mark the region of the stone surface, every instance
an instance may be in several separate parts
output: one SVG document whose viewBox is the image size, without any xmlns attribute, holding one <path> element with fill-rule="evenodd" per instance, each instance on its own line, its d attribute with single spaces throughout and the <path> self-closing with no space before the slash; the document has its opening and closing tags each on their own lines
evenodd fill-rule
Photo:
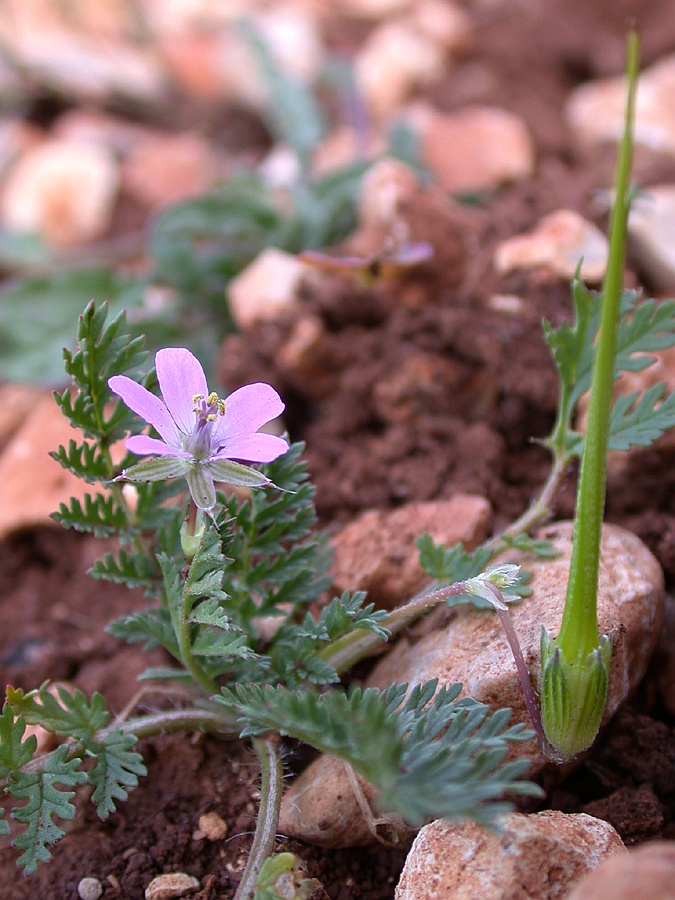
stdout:
<svg viewBox="0 0 675 900">
<path fill-rule="evenodd" d="M 532 173 L 534 166 L 534 149 L 532 140 L 524 121 L 518 116 L 503 109 L 487 106 L 468 106 L 446 115 L 428 107 L 416 107 L 411 113 L 411 124 L 420 136 L 422 160 L 445 190 L 455 194 L 491 189 L 503 184 L 525 178 Z"/>
<path fill-rule="evenodd" d="M 206 141 L 197 135 L 186 133 L 173 135 L 148 133 L 132 148 L 121 169 L 122 186 L 131 194 L 150 207 L 157 208 L 186 199 L 206 190 L 218 175 L 225 175 L 224 170 L 219 167 L 216 155 Z"/>
<path fill-rule="evenodd" d="M 222 840 L 227 836 L 228 830 L 228 825 L 217 812 L 212 811 L 203 814 L 199 817 L 198 824 L 198 828 L 208 840 L 213 842 Z"/>
<path fill-rule="evenodd" d="M 565 110 L 565 115 L 575 138 L 581 146 L 590 146 L 609 141 L 618 141 L 623 134 L 625 106 L 625 87 L 623 75 L 586 83 L 577 88 L 571 96 Z M 675 54 L 662 59 L 641 73 L 637 91 L 634 128 L 634 141 L 653 150 L 675 155 L 675 109 L 672 103 L 672 97 L 675 90 Z"/>
<path fill-rule="evenodd" d="M 185 873 L 167 873 L 158 876 L 152 880 L 145 890 L 145 900 L 172 900 L 183 897 L 192 892 L 199 889 L 200 883 L 196 878 Z"/>
<path fill-rule="evenodd" d="M 606 859 L 580 882 L 569 895 L 567 900 L 671 900 L 675 895 L 675 842 L 660 841 L 645 844 L 624 854 L 618 854 Z"/>
<path fill-rule="evenodd" d="M 499 835 L 471 823 L 454 824 L 443 820 L 436 821 L 420 831 L 409 854 L 395 893 L 396 900 L 529 900 L 563 900 L 573 885 L 605 859 L 615 858 L 622 860 L 626 854 L 620 837 L 608 823 L 584 814 L 570 815 L 555 811 L 528 815 L 514 814 L 503 820 L 504 831 Z"/>
<path fill-rule="evenodd" d="M 403 222 L 401 214 L 402 207 L 419 191 L 419 181 L 414 171 L 402 161 L 387 156 L 374 164 L 364 176 L 361 182 L 358 202 L 359 220 L 362 228 L 379 228 L 401 239 L 408 238 L 407 225 Z"/>
<path fill-rule="evenodd" d="M 445 59 L 445 51 L 440 45 L 412 23 L 405 21 L 393 20 L 384 22 L 371 33 L 360 49 L 354 63 L 356 79 L 371 112 L 378 119 L 382 119 L 396 111 L 418 85 L 429 83 L 443 74 Z"/>
<path fill-rule="evenodd" d="M 638 265 L 654 290 L 665 293 L 675 291 L 675 184 L 650 186 L 639 194 L 631 206 L 628 222 L 629 242 Z"/>
<path fill-rule="evenodd" d="M 409 636 L 403 636 L 375 666 L 365 685 L 384 689 L 394 682 L 420 683 L 436 677 L 442 685 L 461 681 L 464 695 L 489 704 L 492 709 L 512 707 L 514 722 L 529 722 L 514 662 L 498 619 L 493 613 L 463 606 L 449 610 L 442 608 L 431 613 Z M 611 635 L 613 649 L 604 722 L 608 721 L 640 681 L 655 647 L 664 614 L 663 570 L 645 545 L 634 535 L 618 526 L 604 525 L 599 578 L 598 611 L 600 633 Z M 552 560 L 523 560 L 531 574 L 532 595 L 510 609 L 527 667 L 536 686 L 539 678 L 541 625 L 557 635 L 562 617 L 571 550 L 572 522 L 560 522 L 542 529 L 537 535 L 550 541 L 560 555 Z M 315 763 L 309 766 L 289 788 L 282 804 L 283 831 L 301 839 L 317 830 L 316 808 L 322 807 L 321 831 L 325 845 L 331 840 L 331 824 L 323 812 L 330 807 L 324 769 L 318 777 Z M 534 777 L 548 762 L 534 740 L 514 748 L 511 754 L 529 758 L 528 778 Z M 368 843 L 371 839 L 369 828 L 353 800 L 350 844 Z M 334 791 L 345 799 L 350 789 L 344 776 Z M 343 769 L 342 764 L 334 761 L 335 768 Z M 507 558 L 519 560 L 515 552 Z M 331 766 L 330 759 L 321 765 Z"/>
<path fill-rule="evenodd" d="M 53 246 L 73 246 L 99 237 L 108 229 L 119 184 L 118 166 L 112 153 L 100 146 L 51 139 L 25 154 L 9 171 L 0 200 L 0 215 L 5 226 L 12 230 L 37 232 Z"/>
<path fill-rule="evenodd" d="M 85 877 L 78 883 L 78 897 L 82 900 L 97 900 L 103 895 L 103 887 L 99 879 L 92 877 Z"/>
<path fill-rule="evenodd" d="M 486 538 L 491 520 L 490 503 L 482 497 L 467 495 L 458 495 L 449 500 L 407 504 L 393 511 L 369 510 L 344 527 L 331 541 L 334 552 L 333 585 L 337 592 L 358 589 L 368 591 L 368 600 L 383 608 L 391 609 L 410 598 L 429 581 L 418 562 L 419 552 L 414 543 L 421 533 L 429 532 L 435 542 L 451 546 L 461 540 L 469 550 Z"/>
<path fill-rule="evenodd" d="M 36 401 L 13 438 L 7 444 L 0 457 L 0 482 L 3 486 L 0 496 L 0 537 L 4 537 L 17 528 L 50 523 L 50 514 L 72 496 L 82 498 L 87 486 L 48 456 L 49 452 L 57 449 L 60 444 L 67 446 L 69 440 L 77 437 L 51 396 L 46 394 Z"/>
<path fill-rule="evenodd" d="M 609 245 L 607 238 L 599 228 L 572 210 L 559 210 L 542 218 L 533 230 L 525 234 L 510 238 L 499 244 L 495 253 L 495 268 L 503 274 L 519 269 L 544 268 L 565 279 L 572 279 L 581 261 L 580 273 L 583 280 L 589 283 L 598 283 L 603 279 L 608 261 Z"/>
<path fill-rule="evenodd" d="M 228 295 L 232 317 L 239 328 L 246 328 L 257 322 L 273 319 L 296 304 L 299 287 L 308 268 L 295 257 L 275 248 L 267 248 L 235 278 L 231 281 L 228 290 Z"/>
</svg>

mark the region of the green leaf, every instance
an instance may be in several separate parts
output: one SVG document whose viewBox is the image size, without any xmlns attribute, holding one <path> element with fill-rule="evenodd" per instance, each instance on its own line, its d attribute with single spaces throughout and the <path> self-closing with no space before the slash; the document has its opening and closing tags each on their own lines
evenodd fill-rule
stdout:
<svg viewBox="0 0 675 900">
<path fill-rule="evenodd" d="M 63 347 L 72 347 L 72 324 L 92 297 L 108 301 L 112 309 L 118 312 L 122 309 L 140 306 L 142 299 L 142 286 L 136 278 L 119 276 L 96 268 L 72 271 L 48 277 L 32 278 L 11 284 L 0 291 L 0 377 L 4 379 L 56 385 L 64 383 L 62 355 Z"/>
<path fill-rule="evenodd" d="M 106 630 L 112 635 L 129 643 L 135 643 L 146 640 L 145 649 L 152 649 L 160 644 L 175 658 L 180 660 L 177 641 L 168 610 L 164 609 L 150 609 L 143 612 L 139 612 L 122 617 L 109 625 Z"/>
<path fill-rule="evenodd" d="M 156 593 L 159 581 L 157 569 L 147 554 L 132 554 L 121 548 L 116 556 L 109 553 L 94 563 L 89 572 L 92 577 L 117 583 L 124 584 L 131 589 L 141 587 L 151 594 Z"/>
<path fill-rule="evenodd" d="M 420 552 L 420 564 L 427 574 L 432 578 L 449 584 L 466 580 L 482 573 L 494 554 L 489 548 L 479 547 L 471 552 L 466 551 L 462 543 L 458 543 L 449 549 L 440 544 L 436 545 L 429 533 L 424 533 L 416 540 L 416 545 Z"/>
<path fill-rule="evenodd" d="M 609 448 L 615 450 L 626 450 L 633 446 L 647 447 L 657 440 L 667 431 L 675 425 L 675 393 L 671 393 L 664 398 L 665 384 L 659 383 L 651 387 L 638 398 L 638 391 L 617 397 L 611 411 L 609 431 Z"/>
<path fill-rule="evenodd" d="M 559 555 L 549 540 L 534 538 L 526 533 L 522 532 L 514 536 L 501 536 L 501 543 L 506 547 L 518 550 L 525 553 L 531 554 L 541 559 L 556 559 Z"/>
<path fill-rule="evenodd" d="M 199 632 L 192 645 L 192 652 L 196 655 L 214 657 L 237 657 L 243 659 L 249 659 L 257 656 L 248 645 L 246 635 L 238 634 L 231 632 L 220 633 L 206 629 Z"/>
<path fill-rule="evenodd" d="M 85 740 L 107 724 L 109 715 L 105 708 L 105 702 L 101 694 L 96 691 L 89 702 L 81 690 L 77 689 L 72 694 L 60 685 L 56 689 L 56 697 L 44 686 L 26 694 L 20 689 L 7 689 L 7 702 L 15 713 L 22 716 L 28 724 L 36 724 L 55 734 Z"/>
<path fill-rule="evenodd" d="M 102 743 L 90 743 L 86 749 L 96 757 L 96 764 L 89 774 L 90 783 L 95 787 L 91 800 L 96 806 L 98 817 L 105 820 L 116 808 L 116 801 L 123 801 L 127 799 L 129 789 L 135 788 L 138 783 L 138 777 L 146 775 L 147 771 L 140 754 L 130 749 L 138 742 L 135 736 L 115 730 L 106 735 Z"/>
<path fill-rule="evenodd" d="M 9 773 L 19 769 L 31 760 L 37 749 L 37 738 L 32 734 L 23 742 L 26 725 L 25 719 L 21 716 L 16 716 L 10 704 L 5 702 L 0 719 L 0 779 L 4 779 Z"/>
<path fill-rule="evenodd" d="M 79 532 L 90 533 L 100 538 L 108 537 L 127 530 L 128 521 L 125 511 L 120 507 L 112 496 L 84 494 L 83 502 L 76 498 L 71 498 L 68 504 L 60 503 L 58 512 L 52 513 L 52 519 L 67 528 L 71 528 Z"/>
<path fill-rule="evenodd" d="M 533 737 L 521 724 L 509 728 L 510 709 L 491 713 L 487 706 L 469 699 L 457 700 L 461 685 L 439 688 L 436 680 L 415 686 L 407 697 L 407 685 L 393 685 L 386 691 L 354 689 L 347 694 L 335 691 L 319 694 L 312 691 L 290 691 L 281 687 L 239 685 L 223 691 L 219 700 L 244 722 L 243 736 L 272 729 L 342 758 L 372 783 L 379 792 L 378 806 L 401 814 L 412 826 L 437 817 L 469 817 L 486 824 L 511 807 L 500 800 L 505 791 L 541 796 L 538 786 L 517 781 L 530 765 L 525 759 L 504 763 L 510 744 Z"/>
<path fill-rule="evenodd" d="M 26 805 L 13 809 L 11 817 L 26 826 L 26 830 L 14 839 L 13 844 L 17 849 L 24 851 L 16 861 L 29 875 L 36 870 L 39 863 L 50 859 L 51 854 L 47 848 L 61 838 L 65 832 L 53 820 L 54 815 L 62 820 L 73 820 L 77 810 L 71 802 L 75 792 L 62 790 L 56 786 L 73 787 L 87 782 L 88 778 L 86 773 L 78 770 L 81 761 L 77 758 L 67 761 L 69 747 L 64 744 L 46 757 L 42 771 L 13 773 L 9 790 L 14 799 L 27 799 Z"/>
<path fill-rule="evenodd" d="M 373 602 L 364 606 L 366 592 L 358 591 L 351 595 L 346 590 L 339 598 L 335 598 L 321 610 L 320 618 L 316 622 L 311 614 L 307 613 L 301 626 L 294 628 L 294 633 L 299 637 L 307 637 L 315 641 L 331 642 L 354 630 L 370 630 L 387 641 L 390 632 L 379 623 L 387 619 L 387 612 L 383 610 L 376 610 Z"/>
<path fill-rule="evenodd" d="M 278 140 L 290 146 L 306 165 L 309 161 L 309 156 L 320 140 L 325 130 L 322 114 L 315 98 L 302 82 L 290 75 L 286 69 L 277 63 L 273 54 L 259 33 L 250 21 L 244 20 L 238 23 L 238 31 L 248 44 L 264 82 L 267 98 L 267 102 L 264 113 L 273 132 Z"/>
</svg>

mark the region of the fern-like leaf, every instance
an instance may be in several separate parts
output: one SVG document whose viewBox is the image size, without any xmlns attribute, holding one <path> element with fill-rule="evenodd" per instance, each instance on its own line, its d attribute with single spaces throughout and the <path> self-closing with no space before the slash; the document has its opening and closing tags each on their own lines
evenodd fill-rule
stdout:
<svg viewBox="0 0 675 900">
<path fill-rule="evenodd" d="M 612 407 L 609 430 L 609 448 L 615 450 L 626 450 L 633 446 L 647 447 L 660 438 L 664 433 L 675 425 L 675 393 L 671 393 L 664 398 L 665 384 L 659 383 L 652 386 L 640 396 L 635 392 L 619 396 Z"/>
<path fill-rule="evenodd" d="M 99 818 L 106 819 L 116 808 L 116 802 L 126 800 L 129 790 L 137 786 L 139 777 L 148 774 L 141 755 L 130 749 L 138 742 L 134 736 L 116 730 L 107 734 L 101 743 L 90 743 L 87 747 L 88 752 L 95 756 L 96 764 L 89 774 L 90 783 L 94 786 L 92 801 L 96 807 Z"/>
<path fill-rule="evenodd" d="M 11 772 L 19 769 L 31 760 L 37 749 L 37 738 L 31 734 L 24 742 L 23 738 L 26 727 L 26 720 L 21 716 L 16 716 L 10 704 L 5 703 L 0 718 L 0 779 L 4 779 Z"/>
<path fill-rule="evenodd" d="M 77 812 L 72 802 L 74 791 L 60 789 L 58 785 L 68 788 L 88 782 L 87 773 L 79 771 L 80 759 L 68 760 L 68 745 L 62 745 L 47 757 L 43 769 L 35 772 L 12 772 L 9 791 L 13 798 L 27 800 L 26 804 L 13 810 L 10 816 L 20 823 L 26 825 L 26 830 L 14 839 L 13 844 L 16 848 L 23 851 L 16 862 L 29 874 L 35 871 L 39 863 L 50 859 L 51 853 L 47 848 L 63 836 L 64 830 L 53 821 L 53 816 L 63 820 L 72 820 Z"/>
<path fill-rule="evenodd" d="M 58 511 L 51 516 L 55 521 L 67 528 L 71 528 L 80 532 L 91 533 L 100 538 L 108 537 L 125 531 L 127 527 L 127 517 L 124 511 L 111 496 L 85 494 L 84 499 L 84 505 L 78 498 L 71 498 L 69 504 L 61 503 Z"/>
<path fill-rule="evenodd" d="M 7 688 L 7 703 L 16 715 L 21 715 L 28 724 L 36 724 L 55 734 L 85 740 L 107 724 L 109 715 L 105 708 L 105 702 L 101 694 L 96 691 L 89 702 L 82 690 L 76 689 L 72 694 L 62 686 L 57 687 L 55 696 L 44 686 L 26 694 L 20 689 Z"/>
</svg>

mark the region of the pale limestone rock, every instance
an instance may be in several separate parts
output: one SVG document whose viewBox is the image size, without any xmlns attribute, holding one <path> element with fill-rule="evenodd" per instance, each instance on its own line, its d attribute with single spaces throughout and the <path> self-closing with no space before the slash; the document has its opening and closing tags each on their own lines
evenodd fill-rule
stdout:
<svg viewBox="0 0 675 900">
<path fill-rule="evenodd" d="M 356 79 L 370 110 L 376 118 L 381 119 L 394 112 L 416 87 L 440 78 L 444 71 L 445 51 L 438 43 L 412 24 L 405 21 L 393 20 L 382 23 L 374 30 L 361 48 L 354 62 Z"/>
<path fill-rule="evenodd" d="M 414 19 L 419 30 L 449 51 L 455 53 L 462 50 L 467 46 L 472 30 L 472 25 L 470 17 L 464 9 L 452 2 L 445 0 L 419 0 L 413 6 L 412 12 Z"/>
<path fill-rule="evenodd" d="M 173 135 L 150 132 L 143 136 L 130 151 L 121 168 L 122 186 L 144 204 L 155 209 L 189 198 L 205 191 L 219 175 L 224 174 L 213 150 L 205 140 L 197 135 L 186 133 Z"/>
<path fill-rule="evenodd" d="M 345 590 L 364 590 L 368 592 L 368 600 L 383 608 L 391 609 L 413 596 L 428 580 L 419 563 L 419 552 L 414 543 L 421 533 L 428 531 L 435 542 L 451 546 L 461 540 L 469 550 L 486 538 L 491 520 L 490 503 L 482 497 L 469 495 L 458 495 L 449 500 L 414 503 L 407 504 L 392 511 L 368 510 L 344 527 L 331 541 L 334 553 L 333 574 L 333 587 L 340 593 Z"/>
<path fill-rule="evenodd" d="M 594 283 L 602 282 L 606 269 L 609 252 L 609 243 L 602 231 L 575 211 L 562 209 L 543 217 L 532 231 L 506 240 L 499 244 L 495 253 L 494 264 L 498 272 L 506 273 L 519 269 L 526 269 L 543 267 L 566 279 L 572 279 L 581 261 L 580 275 L 585 282 Z"/>
<path fill-rule="evenodd" d="M 239 328 L 246 328 L 259 321 L 271 320 L 295 306 L 300 285 L 308 268 L 295 257 L 275 248 L 266 248 L 229 284 L 228 295 L 232 317 Z"/>
<path fill-rule="evenodd" d="M 385 689 L 393 682 L 414 684 L 437 678 L 441 684 L 462 683 L 464 695 L 489 704 L 492 709 L 512 707 L 512 722 L 529 722 L 513 658 L 496 615 L 467 605 L 449 610 L 442 608 L 432 613 L 414 629 L 412 638 L 402 637 L 374 668 L 365 685 Z M 606 709 L 602 722 L 606 723 L 641 680 L 656 643 L 663 618 L 664 604 L 663 572 L 655 558 L 637 537 L 616 525 L 604 525 L 599 578 L 598 611 L 600 633 L 610 635 L 613 645 Z M 532 596 L 511 607 L 511 614 L 528 669 L 536 686 L 540 676 L 540 641 L 542 624 L 555 636 L 560 628 L 571 554 L 572 522 L 561 522 L 541 529 L 536 536 L 549 540 L 560 555 L 552 560 L 521 560 L 532 575 Z M 352 799 L 351 829 L 347 837 L 351 846 L 372 841 L 371 829 L 361 813 L 347 778 L 336 772 L 337 785 L 328 795 L 326 767 L 345 772 L 340 761 L 323 760 L 320 773 L 312 763 L 289 788 L 282 804 L 281 831 L 301 839 L 320 830 L 324 846 L 343 846 L 332 839 L 330 811 L 335 795 Z M 531 764 L 527 774 L 532 779 L 548 762 L 534 740 L 514 748 L 510 755 L 527 757 Z M 514 552 L 508 559 L 519 559 Z"/>
<path fill-rule="evenodd" d="M 628 222 L 629 240 L 639 266 L 655 290 L 666 294 L 675 290 L 675 184 L 651 186 L 637 196 L 631 207 Z"/>
<path fill-rule="evenodd" d="M 566 900 L 671 900 L 675 895 L 675 841 L 656 841 L 605 859 L 574 888 Z"/>
<path fill-rule="evenodd" d="M 100 237 L 108 228 L 119 184 L 118 166 L 112 153 L 100 146 L 51 139 L 25 154 L 11 169 L 7 177 L 0 202 L 0 215 L 5 226 L 11 230 L 37 232 L 51 244 L 57 246 L 74 246 Z"/>
<path fill-rule="evenodd" d="M 401 207 L 419 193 L 419 183 L 415 172 L 403 162 L 387 156 L 371 166 L 361 181 L 358 204 L 360 224 L 364 228 L 379 228 L 401 239 L 408 239 L 408 228 L 401 216 Z"/>
<path fill-rule="evenodd" d="M 216 811 L 211 811 L 200 816 L 198 822 L 198 828 L 209 841 L 213 842 L 222 840 L 227 836 L 228 830 L 228 825 Z"/>
<path fill-rule="evenodd" d="M 200 885 L 198 879 L 185 873 L 168 873 L 157 876 L 147 887 L 144 895 L 146 900 L 172 900 L 183 897 L 190 893 L 199 889 Z"/>
<path fill-rule="evenodd" d="M 517 115 L 497 107 L 485 106 L 470 106 L 445 114 L 428 107 L 417 105 L 410 113 L 410 123 L 420 136 L 422 160 L 445 190 L 452 193 L 459 193 L 489 189 L 528 177 L 534 169 L 534 146 L 525 122 Z"/>
<path fill-rule="evenodd" d="M 312 154 L 312 173 L 316 176 L 323 175 L 352 163 L 359 159 L 371 159 L 384 151 L 384 141 L 382 136 L 378 134 L 373 134 L 366 137 L 367 144 L 364 144 L 364 137 L 354 126 L 343 124 L 330 131 L 317 145 Z"/>
<path fill-rule="evenodd" d="M 78 888 L 77 888 L 79 900 L 97 900 L 103 895 L 103 887 L 99 879 L 92 877 L 84 877 L 78 884 Z"/>
<path fill-rule="evenodd" d="M 112 151 L 118 156 L 124 158 L 149 136 L 158 133 L 144 125 L 91 108 L 74 108 L 68 110 L 59 116 L 54 123 L 51 130 L 52 137 L 71 143 L 101 146 Z"/>
<path fill-rule="evenodd" d="M 625 105 L 625 82 L 622 76 L 593 81 L 582 85 L 573 92 L 565 108 L 565 116 L 575 138 L 581 146 L 592 146 L 603 142 L 620 140 L 624 129 Z M 675 110 L 672 99 L 675 88 L 675 54 L 659 61 L 641 73 L 637 90 L 634 127 L 634 141 L 653 150 L 675 155 Z"/>
<path fill-rule="evenodd" d="M 441 819 L 422 829 L 413 843 L 395 893 L 396 900 L 528 900 L 563 900 L 574 885 L 603 860 L 615 857 L 622 861 L 626 853 L 620 837 L 608 823 L 584 814 L 570 815 L 554 810 L 531 815 L 514 814 L 504 818 L 501 836 L 473 823 L 454 824 Z"/>
<path fill-rule="evenodd" d="M 18 528 L 50 523 L 50 514 L 56 510 L 61 502 L 67 503 L 71 495 L 81 499 L 87 491 L 87 485 L 48 456 L 49 452 L 58 448 L 59 444 L 67 446 L 70 439 L 77 438 L 78 433 L 73 430 L 50 395 L 45 394 L 35 402 L 12 440 L 7 443 L 0 457 L 0 483 L 3 487 L 0 496 L 0 538 Z"/>
<path fill-rule="evenodd" d="M 406 12 L 413 4 L 413 0 L 344 0 L 342 5 L 347 13 L 365 18 L 374 19 L 385 18 L 397 13 Z"/>
</svg>

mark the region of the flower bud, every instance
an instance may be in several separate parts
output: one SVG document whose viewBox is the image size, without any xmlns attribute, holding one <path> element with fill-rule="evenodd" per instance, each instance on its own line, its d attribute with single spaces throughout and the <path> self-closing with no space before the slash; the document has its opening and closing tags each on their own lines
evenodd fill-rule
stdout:
<svg viewBox="0 0 675 900">
<path fill-rule="evenodd" d="M 542 627 L 541 650 L 542 677 L 541 686 L 541 701 L 542 723 L 547 739 L 560 756 L 560 762 L 568 761 L 592 745 L 599 730 L 606 703 L 608 676 L 611 654 L 611 641 L 608 636 L 601 636 L 597 647 L 581 659 L 571 660 L 546 630 Z"/>
</svg>

